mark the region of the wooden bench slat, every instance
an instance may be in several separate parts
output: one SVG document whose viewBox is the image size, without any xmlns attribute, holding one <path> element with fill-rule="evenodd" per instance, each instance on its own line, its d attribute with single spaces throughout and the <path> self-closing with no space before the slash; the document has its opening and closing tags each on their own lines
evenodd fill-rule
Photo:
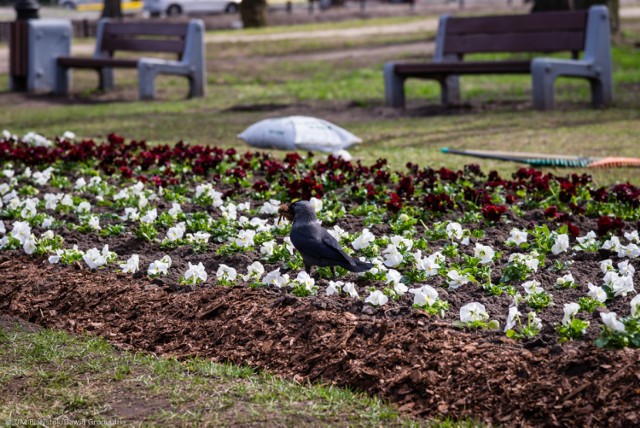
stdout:
<svg viewBox="0 0 640 428">
<path fill-rule="evenodd" d="M 451 35 L 478 34 L 484 34 L 554 32 L 559 31 L 577 31 L 584 32 L 587 24 L 587 12 L 577 12 L 553 12 L 525 15 L 493 16 L 462 18 L 450 18 L 447 22 L 447 38 Z M 531 37 L 536 37 L 532 33 Z"/>
<path fill-rule="evenodd" d="M 572 51 L 582 51 L 584 48 L 584 38 L 585 36 L 583 32 L 561 32 L 548 32 L 534 35 L 522 34 L 481 34 L 460 36 L 448 35 L 444 44 L 444 54 L 450 54 L 488 53 L 501 52 L 549 52 Z"/>
<path fill-rule="evenodd" d="M 57 63 L 65 67 L 84 68 L 98 68 L 107 67 L 130 68 L 137 68 L 138 59 L 127 59 L 105 58 L 81 57 L 57 57 Z"/>
<path fill-rule="evenodd" d="M 163 23 L 163 25 L 159 25 L 156 23 L 107 23 L 104 28 L 105 34 L 123 35 L 166 36 L 174 36 L 185 37 L 187 33 L 187 25 L 179 23 Z"/>
<path fill-rule="evenodd" d="M 394 70 L 397 75 L 405 77 L 427 77 L 440 76 L 444 77 L 448 75 L 457 74 L 526 74 L 530 73 L 530 60 L 514 60 L 512 61 L 476 61 L 478 62 L 469 61 L 434 63 L 404 63 L 396 64 Z"/>
<path fill-rule="evenodd" d="M 139 39 L 133 38 L 104 38 L 101 46 L 102 50 L 110 52 L 119 50 L 128 51 L 154 52 L 182 53 L 184 49 L 184 41 L 180 40 Z"/>
</svg>

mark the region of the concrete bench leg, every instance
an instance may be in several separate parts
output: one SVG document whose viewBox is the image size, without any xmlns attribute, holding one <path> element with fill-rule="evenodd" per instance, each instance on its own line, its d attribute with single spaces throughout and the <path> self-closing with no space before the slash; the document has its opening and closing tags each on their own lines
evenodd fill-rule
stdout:
<svg viewBox="0 0 640 428">
<path fill-rule="evenodd" d="M 189 84 L 189 97 L 193 98 L 194 97 L 204 97 L 205 93 L 205 76 L 203 72 L 195 71 L 192 75 L 188 76 Z"/>
<path fill-rule="evenodd" d="M 591 92 L 592 98 L 592 103 L 594 107 L 608 106 L 612 104 L 613 96 L 612 85 L 611 80 L 604 79 L 590 79 Z"/>
<path fill-rule="evenodd" d="M 99 80 L 99 89 L 104 91 L 113 90 L 114 86 L 113 68 L 103 68 L 98 70 Z"/>
<path fill-rule="evenodd" d="M 455 75 L 449 76 L 446 79 L 439 81 L 441 88 L 441 101 L 443 105 L 460 104 L 460 94 L 459 77 Z"/>
<path fill-rule="evenodd" d="M 156 71 L 152 65 L 142 62 L 138 62 L 138 77 L 139 95 L 140 99 L 145 99 L 150 100 L 155 98 L 155 85 Z"/>
<path fill-rule="evenodd" d="M 395 73 L 395 63 L 389 62 L 384 65 L 383 71 L 385 91 L 385 102 L 387 107 L 404 108 L 405 106 L 405 98 L 404 85 L 405 79 Z"/>
<path fill-rule="evenodd" d="M 55 81 L 53 91 L 54 95 L 67 95 L 69 87 L 70 75 L 71 71 L 67 68 L 56 64 L 55 75 Z"/>
<path fill-rule="evenodd" d="M 534 60 L 531 67 L 532 80 L 533 102 L 534 108 L 538 110 L 549 110 L 554 108 L 554 86 L 556 75 L 553 71 L 550 65 L 543 63 L 537 62 Z"/>
</svg>

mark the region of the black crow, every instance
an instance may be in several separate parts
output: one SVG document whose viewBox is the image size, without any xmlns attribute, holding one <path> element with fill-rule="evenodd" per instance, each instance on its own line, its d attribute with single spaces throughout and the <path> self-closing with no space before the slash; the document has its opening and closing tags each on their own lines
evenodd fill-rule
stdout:
<svg viewBox="0 0 640 428">
<path fill-rule="evenodd" d="M 303 259 L 306 273 L 311 274 L 311 266 L 330 266 L 335 275 L 334 266 L 340 266 L 351 272 L 364 272 L 372 268 L 373 264 L 357 260 L 351 257 L 343 251 L 336 239 L 321 226 L 316 216 L 313 206 L 307 201 L 298 201 L 290 205 L 282 204 L 279 211 L 281 216 L 289 219 L 293 223 L 290 233 L 290 239 L 294 246 L 300 253 Z"/>
</svg>

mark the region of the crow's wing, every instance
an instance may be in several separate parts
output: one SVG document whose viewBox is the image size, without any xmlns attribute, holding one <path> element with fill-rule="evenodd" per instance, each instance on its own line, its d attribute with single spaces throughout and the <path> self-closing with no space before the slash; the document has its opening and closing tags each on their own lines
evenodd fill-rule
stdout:
<svg viewBox="0 0 640 428">
<path fill-rule="evenodd" d="M 332 260 L 338 262 L 346 262 L 350 264 L 354 263 L 351 258 L 343 251 L 337 241 L 325 230 L 319 224 L 310 224 L 303 227 L 293 227 L 290 236 L 292 242 L 295 247 L 301 254 L 318 259 Z"/>
</svg>

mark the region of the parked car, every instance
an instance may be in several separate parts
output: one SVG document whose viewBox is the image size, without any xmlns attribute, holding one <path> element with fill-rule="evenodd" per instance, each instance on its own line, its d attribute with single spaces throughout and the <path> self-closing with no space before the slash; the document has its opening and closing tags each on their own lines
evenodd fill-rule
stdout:
<svg viewBox="0 0 640 428">
<path fill-rule="evenodd" d="M 58 0 L 58 4 L 65 9 L 83 11 L 101 11 L 104 5 L 102 0 Z M 121 0 L 121 6 L 123 13 L 137 12 L 142 10 L 143 6 L 142 0 Z"/>
<path fill-rule="evenodd" d="M 171 16 L 194 13 L 212 13 L 216 12 L 237 13 L 239 9 L 240 0 L 144 0 L 144 6 L 143 10 L 147 12 L 152 16 L 158 16 L 165 14 Z"/>
</svg>

